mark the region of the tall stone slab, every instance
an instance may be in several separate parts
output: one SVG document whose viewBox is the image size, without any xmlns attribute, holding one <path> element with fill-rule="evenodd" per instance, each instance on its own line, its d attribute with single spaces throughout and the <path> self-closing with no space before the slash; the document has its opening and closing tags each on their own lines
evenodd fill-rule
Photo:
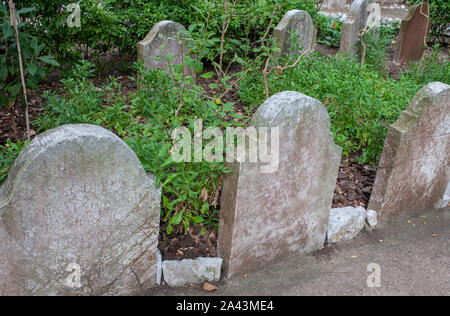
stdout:
<svg viewBox="0 0 450 316">
<path fill-rule="evenodd" d="M 65 125 L 39 135 L 23 150 L 12 167 L 7 180 L 0 190 L 0 295 L 116 295 L 131 294 L 154 285 L 156 273 L 156 261 L 159 227 L 161 190 L 155 187 L 155 178 L 145 172 L 134 152 L 119 138 L 103 128 L 90 125 Z"/>
<path fill-rule="evenodd" d="M 380 223 L 385 223 L 394 217 L 403 216 L 415 216 L 423 212 L 431 210 L 442 203 L 450 178 L 450 86 L 439 82 L 434 82 L 425 86 L 416 94 L 407 110 L 403 111 L 398 121 L 390 126 L 381 158 L 368 209 L 377 211 Z"/>
<path fill-rule="evenodd" d="M 274 36 L 281 47 L 281 56 L 294 55 L 299 55 L 309 49 L 311 50 L 314 48 L 317 32 L 313 24 L 312 18 L 306 11 L 300 10 L 292 10 L 287 12 L 279 24 L 274 28 Z M 295 46 L 300 44 L 300 47 Z"/>
<path fill-rule="evenodd" d="M 420 60 L 425 49 L 424 39 L 428 34 L 430 30 L 429 8 L 428 3 L 422 3 L 413 6 L 409 9 L 408 14 L 402 21 L 400 27 L 400 31 L 397 37 L 394 58 L 395 63 L 401 63 Z"/>
<path fill-rule="evenodd" d="M 369 3 L 376 2 L 373 0 L 354 0 L 350 7 L 349 13 L 346 19 L 343 23 L 342 28 L 340 48 L 340 52 L 346 52 L 354 56 L 357 52 L 357 43 L 359 42 L 359 38 L 358 34 L 360 30 L 364 29 L 367 22 L 368 14 L 369 14 L 367 10 Z"/>
<path fill-rule="evenodd" d="M 225 276 L 243 273 L 293 254 L 304 254 L 322 248 L 325 241 L 328 222 L 341 154 L 341 148 L 335 145 L 330 129 L 330 119 L 323 104 L 312 98 L 297 92 L 283 92 L 270 97 L 256 112 L 252 122 L 255 127 L 279 128 L 279 163 L 277 171 L 270 173 L 261 173 L 262 162 L 245 162 L 232 164 L 233 172 L 225 177 L 221 203 L 221 214 L 219 227 L 218 250 L 219 256 L 224 259 Z"/>
<path fill-rule="evenodd" d="M 181 40 L 182 36 L 179 32 L 187 30 L 181 24 L 171 21 L 161 21 L 156 24 L 143 40 L 138 43 L 138 59 L 144 61 L 145 66 L 149 69 L 168 69 L 168 64 L 167 55 L 171 54 L 174 58 L 171 64 L 184 64 L 184 59 L 188 53 L 188 49 L 185 41 Z M 186 65 L 183 72 L 187 75 L 191 75 L 195 76 L 195 72 L 188 67 Z M 151 57 L 157 57 L 157 60 Z"/>
</svg>

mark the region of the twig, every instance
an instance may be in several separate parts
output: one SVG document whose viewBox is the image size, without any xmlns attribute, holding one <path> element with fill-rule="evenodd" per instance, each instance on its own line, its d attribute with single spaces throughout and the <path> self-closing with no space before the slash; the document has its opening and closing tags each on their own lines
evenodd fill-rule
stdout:
<svg viewBox="0 0 450 316">
<path fill-rule="evenodd" d="M 13 0 L 9 0 L 9 2 L 11 21 L 12 25 L 15 31 L 15 36 L 17 47 L 19 61 L 19 65 L 22 85 L 25 104 L 25 115 L 26 119 L 27 137 L 29 141 L 30 139 L 30 126 L 29 119 L 28 106 L 27 97 L 26 86 L 25 82 L 23 66 L 22 62 L 21 49 L 18 31 L 17 26 L 17 22 L 15 18 L 15 9 Z"/>
<path fill-rule="evenodd" d="M 361 58 L 361 73 L 363 73 L 364 62 L 366 53 L 366 45 L 363 39 L 363 37 L 366 32 L 366 30 L 364 29 L 360 31 L 359 30 L 358 34 L 361 43 L 363 47 L 363 50 Z"/>
<path fill-rule="evenodd" d="M 220 100 L 234 87 L 246 76 L 251 69 L 252 68 L 248 68 L 236 81 L 231 84 L 229 88 L 225 90 L 219 98 Z"/>
<path fill-rule="evenodd" d="M 224 47 L 225 35 L 229 26 L 231 18 L 227 16 L 228 11 L 229 7 L 229 0 L 225 0 L 224 7 L 224 15 L 226 16 L 222 24 L 221 39 L 220 51 L 219 62 L 220 67 L 222 70 L 223 63 Z"/>
<path fill-rule="evenodd" d="M 269 72 L 268 67 L 269 69 L 269 63 L 271 56 L 268 56 L 266 62 L 264 70 L 262 71 L 265 90 L 266 97 L 269 98 L 270 94 L 268 83 L 268 75 L 273 72 L 274 69 L 278 72 L 276 73 L 282 74 L 285 70 L 296 67 L 297 65 L 300 61 L 311 49 L 310 47 L 309 49 L 305 50 L 296 60 L 293 64 L 284 66 L 283 67 L 278 65 L 279 66 L 273 67 Z"/>
<path fill-rule="evenodd" d="M 261 39 L 261 41 L 264 41 L 266 37 L 267 37 L 269 33 L 274 20 L 274 18 L 276 14 L 278 7 L 277 8 L 277 3 L 275 3 L 274 6 L 272 13 L 270 22 L 267 28 L 265 33 Z"/>
</svg>

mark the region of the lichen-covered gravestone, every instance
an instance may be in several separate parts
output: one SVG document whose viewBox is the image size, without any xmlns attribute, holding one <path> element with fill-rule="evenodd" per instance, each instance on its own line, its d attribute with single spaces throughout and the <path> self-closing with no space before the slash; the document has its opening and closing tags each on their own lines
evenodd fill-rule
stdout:
<svg viewBox="0 0 450 316">
<path fill-rule="evenodd" d="M 368 16 L 369 14 L 367 10 L 369 4 L 374 2 L 374 0 L 355 0 L 352 4 L 348 15 L 342 26 L 342 32 L 340 46 L 340 52 L 347 52 L 352 55 L 355 55 L 357 52 L 357 44 L 359 41 L 359 37 L 358 32 L 364 28 L 367 22 Z"/>
<path fill-rule="evenodd" d="M 131 294 L 154 285 L 155 281 L 157 248 L 160 212 L 160 189 L 156 188 L 154 177 L 146 173 L 135 154 L 120 138 L 100 127 L 89 125 L 65 125 L 39 135 L 24 149 L 11 168 L 8 179 L 0 190 L 0 295 L 114 295 Z"/>
<path fill-rule="evenodd" d="M 281 54 L 284 58 L 288 55 L 298 55 L 308 50 L 313 50 L 316 38 L 316 31 L 311 16 L 306 11 L 300 10 L 292 10 L 287 12 L 281 21 L 274 30 L 274 36 L 281 47 Z"/>
<path fill-rule="evenodd" d="M 397 216 L 415 216 L 427 211 L 440 207 L 450 180 L 450 86 L 439 82 L 434 82 L 425 86 L 416 94 L 407 110 L 403 111 L 398 121 L 390 126 L 381 158 L 368 209 L 375 210 L 378 214 L 378 219 L 382 224 Z"/>
<path fill-rule="evenodd" d="M 225 276 L 249 271 L 293 254 L 304 254 L 322 248 L 325 240 L 332 200 L 342 149 L 335 145 L 330 129 L 330 121 L 327 111 L 322 103 L 301 93 L 288 91 L 276 94 L 263 103 L 254 115 L 253 122 L 254 127 L 279 128 L 279 163 L 277 171 L 270 173 L 261 173 L 262 162 L 249 162 L 235 163 L 231 165 L 233 172 L 225 177 L 221 203 L 218 246 L 219 256 L 224 259 Z"/>
<path fill-rule="evenodd" d="M 167 56 L 169 55 L 173 56 L 173 60 L 170 65 L 184 65 L 184 74 L 195 76 L 195 72 L 184 63 L 184 60 L 188 53 L 188 49 L 186 43 L 183 39 L 181 32 L 186 30 L 181 24 L 171 21 L 161 21 L 156 24 L 143 40 L 138 43 L 138 59 L 143 60 L 147 69 L 162 69 L 167 70 L 169 65 Z"/>
<path fill-rule="evenodd" d="M 400 31 L 397 37 L 394 58 L 395 63 L 401 63 L 419 60 L 422 56 L 425 49 L 425 38 L 428 34 L 430 29 L 429 8 L 428 3 L 422 3 L 414 6 L 409 9 L 408 14 L 402 21 L 400 27 Z"/>
</svg>

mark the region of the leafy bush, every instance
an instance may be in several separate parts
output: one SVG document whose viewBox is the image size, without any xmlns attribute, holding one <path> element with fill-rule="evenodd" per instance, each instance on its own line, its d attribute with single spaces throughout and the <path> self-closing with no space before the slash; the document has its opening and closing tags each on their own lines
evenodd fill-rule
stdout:
<svg viewBox="0 0 450 316">
<path fill-rule="evenodd" d="M 317 37 L 317 43 L 323 44 L 332 47 L 337 48 L 340 46 L 342 22 L 338 19 L 332 18 L 318 13 L 317 18 L 317 28 L 318 32 Z"/>
<path fill-rule="evenodd" d="M 433 81 L 450 82 L 450 68 L 449 63 L 439 64 L 436 59 L 436 55 L 428 57 L 422 65 L 414 65 L 398 80 L 383 76 L 378 70 L 369 64 L 362 74 L 359 63 L 352 60 L 348 56 L 326 57 L 315 53 L 303 59 L 295 68 L 287 70 L 280 75 L 272 74 L 269 79 L 269 85 L 271 94 L 287 90 L 298 91 L 321 101 L 326 107 L 331 119 L 331 128 L 337 144 L 342 147 L 344 155 L 353 152 L 360 152 L 360 161 L 365 163 L 369 162 L 376 163 L 382 150 L 388 126 L 398 119 L 400 112 L 406 108 L 417 91 L 424 85 Z M 253 73 L 243 80 L 239 92 L 241 99 L 250 105 L 249 112 L 261 104 L 265 99 L 265 95 L 261 75 L 257 73 Z"/>
<path fill-rule="evenodd" d="M 103 3 L 101 4 L 96 0 L 83 0 L 79 1 L 67 0 L 48 0 L 44 1 L 28 0 L 20 1 L 23 6 L 34 8 L 34 14 L 29 17 L 30 21 L 29 26 L 27 31 L 46 45 L 46 53 L 53 55 L 60 61 L 64 61 L 67 66 L 72 62 L 79 60 L 84 54 L 86 58 L 90 48 L 91 53 L 98 54 L 110 50 L 113 44 L 120 41 L 121 37 L 119 35 L 123 33 L 124 29 L 119 26 L 117 12 L 110 10 Z M 67 23 L 70 13 L 67 8 L 67 4 L 78 3 L 80 6 L 81 27 L 70 27 Z"/>
<path fill-rule="evenodd" d="M 0 39 L 0 106 L 8 106 L 21 100 L 22 93 L 22 89 L 19 64 L 19 59 L 14 29 L 11 25 L 11 21 L 9 9 L 4 3 L 0 2 L 0 25 L 3 35 Z M 41 54 L 45 45 L 39 42 L 37 38 L 33 37 L 23 30 L 27 27 L 27 22 L 20 22 L 17 26 L 24 72 L 25 81 L 27 88 L 32 89 L 38 88 L 39 80 L 46 76 L 46 69 L 43 65 L 48 64 L 58 66 L 58 63 L 50 56 L 42 56 Z M 20 16 L 32 12 L 33 8 L 23 8 L 16 11 L 16 22 Z"/>
<path fill-rule="evenodd" d="M 388 70 L 387 64 L 389 61 L 389 57 L 387 54 L 387 50 L 391 43 L 395 38 L 399 30 L 398 23 L 394 23 L 391 25 L 383 25 L 379 28 L 370 30 L 363 38 L 366 45 L 365 63 L 371 65 L 373 69 L 378 71 L 387 76 Z M 361 47 L 361 42 L 357 44 Z"/>
<path fill-rule="evenodd" d="M 205 31 L 214 33 L 216 37 L 220 35 L 222 22 L 226 15 L 224 11 L 224 0 L 105 0 L 100 3 L 96 0 L 84 0 L 78 1 L 81 8 L 81 28 L 68 26 L 66 22 L 70 12 L 65 8 L 74 0 L 49 0 L 44 2 L 33 0 L 23 0 L 20 4 L 27 7 L 33 7 L 35 11 L 33 16 L 29 17 L 31 21 L 28 31 L 46 45 L 46 53 L 55 55 L 58 60 L 68 64 L 83 57 L 102 54 L 114 48 L 118 48 L 121 53 L 135 55 L 137 42 L 143 39 L 156 23 L 163 20 L 172 20 L 182 24 L 187 28 L 192 24 L 203 24 L 208 19 L 211 23 L 205 25 Z M 314 18 L 315 14 L 314 0 L 262 0 L 240 1 L 229 1 L 234 16 L 229 27 L 228 34 L 230 38 L 239 39 L 245 37 L 251 40 L 262 36 L 266 29 L 272 17 L 274 3 L 278 6 L 273 22 L 273 27 L 279 22 L 286 11 L 293 9 L 302 9 L 308 11 Z"/>
<path fill-rule="evenodd" d="M 173 129 L 182 126 L 188 127 L 193 135 L 194 118 L 203 119 L 203 128 L 214 127 L 224 128 L 237 123 L 232 120 L 228 123 L 224 118 L 232 109 L 232 103 L 219 106 L 212 100 L 204 97 L 204 90 L 192 83 L 192 78 L 183 76 L 181 65 L 175 65 L 168 71 L 154 70 L 146 71 L 142 63 L 136 64 L 137 75 L 135 79 L 139 87 L 138 91 L 123 97 L 120 92 L 120 84 L 111 79 L 105 86 L 97 89 L 89 78 L 93 71 L 93 65 L 87 61 L 74 68 L 73 78 L 61 80 L 65 87 L 59 93 L 47 94 L 48 102 L 45 108 L 45 114 L 33 122 L 40 131 L 71 123 L 89 123 L 105 127 L 115 132 L 134 150 L 147 171 L 153 173 L 157 178 L 157 183 L 162 185 L 163 220 L 168 222 L 168 234 L 176 226 L 182 225 L 186 230 L 192 223 L 217 226 L 218 222 L 217 214 L 220 176 L 228 171 L 222 162 L 209 162 L 193 163 L 185 162 L 175 163 L 170 152 L 172 145 L 171 133 Z M 195 61 L 191 61 L 192 68 L 199 67 Z"/>
</svg>

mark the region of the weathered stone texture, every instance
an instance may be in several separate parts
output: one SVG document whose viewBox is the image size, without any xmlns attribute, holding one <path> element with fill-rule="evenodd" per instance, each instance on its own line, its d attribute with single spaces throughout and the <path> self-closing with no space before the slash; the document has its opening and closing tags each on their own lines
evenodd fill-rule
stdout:
<svg viewBox="0 0 450 316">
<path fill-rule="evenodd" d="M 348 240 L 352 239 L 358 235 L 364 227 L 366 218 L 366 210 L 361 207 L 346 207 L 342 208 L 337 208 L 331 209 L 328 228 L 327 235 L 327 239 L 329 243 L 337 243 L 344 240 Z"/>
<path fill-rule="evenodd" d="M 187 30 L 181 24 L 171 21 L 161 21 L 156 24 L 143 40 L 138 43 L 138 59 L 144 61 L 145 66 L 149 69 L 158 69 L 156 68 L 167 70 L 168 68 L 167 54 L 174 56 L 174 58 L 171 64 L 184 64 L 184 58 L 187 56 L 188 50 L 186 42 L 181 39 L 184 36 L 179 32 Z M 185 66 L 184 71 L 186 75 L 191 75 L 195 77 L 195 73 L 189 67 Z M 151 57 L 159 57 L 157 61 Z"/>
<path fill-rule="evenodd" d="M 368 208 L 377 211 L 379 223 L 385 223 L 392 218 L 400 215 L 409 216 L 420 215 L 421 212 L 432 210 L 443 198 L 450 179 L 450 86 L 439 82 L 434 82 L 425 86 L 416 94 L 407 110 L 403 111 L 397 122 L 390 126 L 382 155 Z"/>
<path fill-rule="evenodd" d="M 429 8 L 428 3 L 420 3 L 422 4 L 415 5 L 410 8 L 407 16 L 402 21 L 400 27 L 400 31 L 397 37 L 394 58 L 394 62 L 401 63 L 419 60 L 422 56 L 425 49 L 424 39 L 428 34 L 430 30 Z"/>
<path fill-rule="evenodd" d="M 194 260 L 190 259 L 178 260 L 165 260 L 162 264 L 163 274 L 165 282 L 170 286 L 183 286 L 189 284 L 201 283 L 207 281 L 218 281 L 220 280 L 222 264 L 222 258 L 198 258 Z"/>
<path fill-rule="evenodd" d="M 367 212 L 367 216 L 366 221 L 370 228 L 371 227 L 375 227 L 378 223 L 378 219 L 377 212 L 376 212 L 372 210 L 368 210 Z"/>
<path fill-rule="evenodd" d="M 100 127 L 89 125 L 65 125 L 39 135 L 23 150 L 11 168 L 9 176 L 0 193 L 0 295 L 109 295 L 130 294 L 155 284 L 156 260 L 160 211 L 160 189 L 155 188 L 155 179 L 145 172 L 135 154 L 120 138 Z M 80 265 L 80 285 L 76 285 L 76 270 L 73 266 Z"/>
<path fill-rule="evenodd" d="M 311 50 L 314 48 L 317 32 L 313 24 L 312 18 L 306 11 L 300 10 L 292 10 L 287 12 L 279 24 L 274 28 L 274 36 L 281 47 L 281 54 L 284 58 L 288 55 L 299 55 L 309 49 Z M 301 50 L 297 51 L 293 51 L 299 43 Z"/>
<path fill-rule="evenodd" d="M 369 3 L 373 3 L 375 0 L 355 0 L 352 4 L 348 15 L 342 26 L 340 49 L 341 52 L 347 52 L 355 56 L 358 50 L 356 45 L 359 41 L 359 37 L 358 35 L 359 31 L 363 29 L 367 23 L 368 13 L 367 11 Z"/>
<path fill-rule="evenodd" d="M 330 132 L 330 122 L 328 114 L 322 103 L 301 93 L 288 91 L 276 94 L 263 103 L 254 115 L 253 122 L 254 127 L 279 128 L 279 164 L 278 171 L 271 173 L 260 173 L 262 162 L 252 163 L 248 162 L 232 164 L 233 172 L 225 177 L 221 203 L 221 214 L 219 228 L 218 253 L 224 260 L 224 268 L 226 276 L 249 271 L 292 254 L 304 254 L 322 248 L 325 241 L 328 221 L 341 153 L 341 149 L 334 144 L 333 136 Z"/>
</svg>

